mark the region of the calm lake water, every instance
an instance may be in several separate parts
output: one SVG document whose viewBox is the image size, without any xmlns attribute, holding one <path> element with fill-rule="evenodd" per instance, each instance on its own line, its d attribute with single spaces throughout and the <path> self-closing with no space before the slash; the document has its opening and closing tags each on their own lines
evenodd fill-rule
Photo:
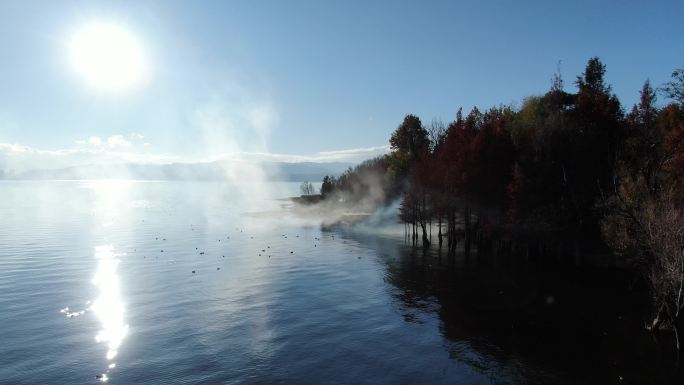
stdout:
<svg viewBox="0 0 684 385">
<path fill-rule="evenodd" d="M 402 233 L 371 231 L 375 226 L 321 228 L 288 215 L 282 198 L 298 194 L 298 183 L 285 183 L 239 189 L 223 183 L 91 181 L 27 182 L 0 182 L 0 384 L 87 384 L 105 380 L 112 384 L 360 384 L 655 383 L 667 378 L 657 363 L 664 360 L 634 325 L 640 324 L 623 305 L 625 289 L 617 285 L 587 313 L 576 312 L 563 298 L 586 295 L 592 284 L 557 287 L 553 274 L 543 281 L 532 272 L 478 263 L 475 268 L 431 253 L 422 254 L 405 246 Z M 571 321 L 563 325 L 547 324 L 547 314 L 570 314 Z M 541 321 L 523 322 L 518 309 L 529 305 Z"/>
</svg>

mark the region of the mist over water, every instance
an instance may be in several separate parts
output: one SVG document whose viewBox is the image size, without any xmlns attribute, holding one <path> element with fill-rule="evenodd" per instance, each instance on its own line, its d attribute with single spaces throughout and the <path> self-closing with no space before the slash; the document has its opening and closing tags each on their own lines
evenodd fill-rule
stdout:
<svg viewBox="0 0 684 385">
<path fill-rule="evenodd" d="M 299 195 L 299 183 L 271 183 L 252 187 L 262 193 L 253 196 L 231 183 L 205 182 L 88 181 L 42 182 L 0 181 L 0 216 L 3 220 L 0 244 L 0 326 L 4 333 L 0 350 L 0 384 L 61 384 L 106 382 L 111 384 L 290 383 L 388 384 L 405 383 L 576 383 L 585 376 L 569 373 L 566 366 L 543 362 L 539 352 L 523 356 L 507 349 L 503 342 L 471 325 L 485 324 L 441 296 L 456 284 L 457 293 L 467 293 L 473 277 L 449 270 L 450 262 L 435 255 L 420 256 L 403 242 L 403 229 L 383 231 L 394 219 L 393 207 L 382 210 L 356 226 L 322 226 L 311 218 L 294 216 L 285 197 Z M 511 277 L 486 275 L 492 288 Z"/>
</svg>

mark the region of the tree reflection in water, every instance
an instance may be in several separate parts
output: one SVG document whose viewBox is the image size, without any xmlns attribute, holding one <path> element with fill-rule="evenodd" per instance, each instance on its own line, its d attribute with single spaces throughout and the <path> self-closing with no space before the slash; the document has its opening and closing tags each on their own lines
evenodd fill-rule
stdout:
<svg viewBox="0 0 684 385">
<path fill-rule="evenodd" d="M 637 296 L 639 281 L 627 272 L 609 274 L 598 268 L 580 271 L 571 266 L 553 266 L 533 267 L 474 252 L 468 259 L 462 253 L 451 259 L 436 250 L 417 250 L 396 239 L 338 229 L 344 236 L 379 252 L 379 261 L 385 268 L 385 280 L 405 321 L 421 323 L 428 317 L 438 316 L 445 347 L 450 357 L 485 375 L 494 382 L 518 383 L 666 383 L 681 378 L 676 370 L 674 350 L 663 341 L 659 343 L 644 328 L 643 313 L 648 299 Z"/>
</svg>

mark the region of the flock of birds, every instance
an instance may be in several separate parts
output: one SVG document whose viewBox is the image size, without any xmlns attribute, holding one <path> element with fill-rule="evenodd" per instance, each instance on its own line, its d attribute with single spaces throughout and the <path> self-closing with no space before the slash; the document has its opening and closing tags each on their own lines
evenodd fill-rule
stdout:
<svg viewBox="0 0 684 385">
<path fill-rule="evenodd" d="M 256 250 L 259 257 L 265 256 L 269 258 L 273 255 L 271 245 L 268 244 Z M 322 239 L 318 237 L 313 237 L 313 247 L 317 248 Z M 203 256 L 207 255 L 207 251 L 202 251 L 197 247 L 194 248 L 198 256 Z M 231 240 L 230 235 L 226 235 L 225 239 L 217 239 L 217 243 L 224 242 Z M 157 236 L 154 241 L 165 241 L 168 239 Z M 198 274 L 200 269 L 196 268 L 190 271 L 191 274 Z M 284 239 L 288 239 L 288 235 L 282 233 L 279 238 Z M 244 234 L 244 229 L 236 228 L 235 230 L 243 234 Z M 335 235 L 330 233 L 329 237 L 331 240 L 335 240 Z M 289 250 L 289 254 L 295 254 L 295 250 Z M 295 234 L 294 238 L 301 238 L 299 234 Z M 256 237 L 250 235 L 248 239 L 252 240 Z M 166 251 L 162 248 L 158 253 L 163 253 Z M 217 271 L 221 270 L 221 266 L 216 266 Z M 194 226 L 191 226 L 191 231 L 195 231 Z M 142 257 L 147 259 L 147 254 Z M 225 255 L 221 255 L 221 258 L 225 258 Z M 137 249 L 133 250 L 137 252 Z"/>
<path fill-rule="evenodd" d="M 69 318 L 74 318 L 82 315 L 91 310 L 90 306 L 90 300 L 85 304 L 89 307 L 79 311 L 72 311 L 68 306 L 60 310 L 60 312 Z M 272 252 L 279 247 L 272 248 L 270 244 L 266 244 L 257 249 L 256 254 L 260 257 L 264 256 L 269 258 L 279 252 Z M 107 372 L 104 373 L 98 374 L 94 377 L 101 382 L 108 382 Z M 322 239 L 318 237 L 313 237 L 313 247 L 317 248 L 321 244 Z M 195 247 L 196 256 L 203 256 L 208 255 L 206 251 L 198 249 L 200 247 Z M 231 235 L 226 235 L 225 239 L 217 239 L 217 243 L 223 242 L 226 243 L 231 239 Z M 283 253 L 295 254 L 295 250 L 286 248 L 285 251 L 279 251 Z M 196 275 L 200 272 L 197 267 L 190 271 L 190 275 Z M 168 239 L 158 236 L 155 237 L 155 241 L 165 242 Z M 281 234 L 280 239 L 288 239 L 288 234 Z M 335 241 L 335 234 L 331 234 L 326 237 Z M 236 228 L 241 234 L 244 234 L 244 229 Z M 165 253 L 165 249 L 160 247 L 159 253 Z M 299 234 L 295 234 L 294 238 L 302 238 Z M 216 271 L 220 271 L 221 267 L 216 265 Z M 254 240 L 255 236 L 249 236 L 249 240 Z M 147 253 L 142 257 L 146 259 L 149 253 Z M 137 248 L 134 248 L 132 252 L 137 253 Z M 226 258 L 225 254 L 221 254 L 221 258 Z M 194 226 L 191 226 L 191 231 L 195 231 Z M 114 364 L 110 365 L 110 369 L 112 368 Z M 157 255 L 155 259 L 160 258 Z M 361 259 L 360 255 L 358 258 Z"/>
</svg>

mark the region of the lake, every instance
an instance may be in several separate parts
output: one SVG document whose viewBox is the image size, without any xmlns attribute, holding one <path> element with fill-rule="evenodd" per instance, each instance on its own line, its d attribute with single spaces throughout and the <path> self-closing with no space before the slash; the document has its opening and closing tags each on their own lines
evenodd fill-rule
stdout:
<svg viewBox="0 0 684 385">
<path fill-rule="evenodd" d="M 102 381 L 114 384 L 378 384 L 636 383 L 666 381 L 662 367 L 668 359 L 639 330 L 640 319 L 624 304 L 632 301 L 617 277 L 601 296 L 591 294 L 602 282 L 588 273 L 581 279 L 550 274 L 541 280 L 537 271 L 515 268 L 493 261 L 450 260 L 433 250 L 423 253 L 405 245 L 402 226 L 325 226 L 290 215 L 284 198 L 298 194 L 298 183 L 272 183 L 239 187 L 225 183 L 132 181 L 0 181 L 0 384 L 84 384 Z M 586 314 L 568 299 L 592 297 Z M 558 315 L 569 319 L 561 324 L 548 323 Z"/>
</svg>

